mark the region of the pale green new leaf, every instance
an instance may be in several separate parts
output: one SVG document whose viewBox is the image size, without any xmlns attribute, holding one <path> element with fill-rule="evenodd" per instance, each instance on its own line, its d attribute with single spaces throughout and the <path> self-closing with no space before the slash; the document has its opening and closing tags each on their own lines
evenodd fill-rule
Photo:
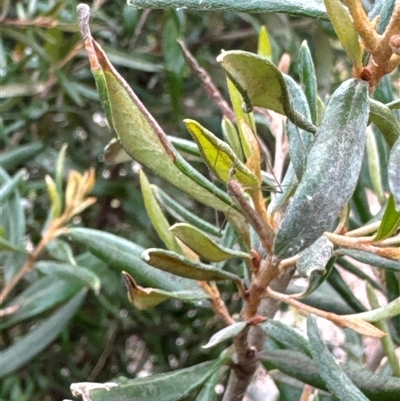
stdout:
<svg viewBox="0 0 400 401">
<path fill-rule="evenodd" d="M 332 24 L 339 39 L 348 56 L 356 68 L 362 68 L 362 53 L 358 38 L 357 32 L 355 29 L 349 13 L 340 0 L 324 0 L 325 5 Z"/>
<path fill-rule="evenodd" d="M 202 231 L 191 225 L 184 223 L 177 223 L 170 228 L 173 234 L 177 237 L 196 253 L 203 258 L 212 262 L 219 262 L 234 258 L 252 258 L 249 254 L 244 252 L 227 248 L 217 244 L 216 242 L 205 235 Z"/>
<path fill-rule="evenodd" d="M 183 254 L 182 249 L 176 240 L 175 236 L 170 232 L 169 228 L 169 224 L 161 209 L 153 192 L 153 190 L 143 170 L 140 170 L 140 180 L 141 190 L 144 200 L 146 210 L 149 217 L 153 226 L 160 238 L 164 243 L 169 250 L 182 254 Z"/>
<path fill-rule="evenodd" d="M 204 160 L 209 168 L 222 182 L 227 183 L 233 178 L 239 181 L 243 186 L 254 187 L 258 187 L 259 183 L 254 173 L 244 164 L 239 159 L 227 143 L 221 140 L 194 120 L 185 119 L 184 121 L 188 130 L 197 144 Z"/>
</svg>

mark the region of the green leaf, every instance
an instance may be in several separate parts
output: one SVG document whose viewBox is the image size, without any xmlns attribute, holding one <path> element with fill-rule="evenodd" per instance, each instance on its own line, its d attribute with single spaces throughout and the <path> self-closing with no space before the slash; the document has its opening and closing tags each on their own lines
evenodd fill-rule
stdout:
<svg viewBox="0 0 400 401">
<path fill-rule="evenodd" d="M 350 315 L 344 315 L 347 317 L 355 318 L 364 320 L 368 322 L 375 322 L 386 319 L 396 316 L 400 314 L 400 297 L 399 297 L 384 306 L 366 312 Z"/>
<path fill-rule="evenodd" d="M 375 267 L 395 271 L 400 271 L 400 262 L 398 261 L 388 259 L 374 254 L 369 252 L 358 250 L 341 248 L 337 250 L 336 249 L 335 253 L 349 256 L 363 263 L 369 264 Z"/>
<path fill-rule="evenodd" d="M 321 338 L 315 318 L 311 315 L 308 315 L 307 320 L 307 332 L 311 349 L 312 356 L 317 366 L 320 376 L 321 376 L 330 392 L 340 401 L 370 401 L 365 396 L 352 382 L 339 366 L 334 358 Z"/>
<path fill-rule="evenodd" d="M 237 322 L 230 325 L 222 329 L 213 335 L 210 339 L 207 344 L 202 346 L 202 348 L 210 348 L 222 342 L 232 338 L 234 337 L 243 331 L 247 326 L 247 322 Z"/>
<path fill-rule="evenodd" d="M 159 270 L 143 262 L 141 256 L 144 249 L 136 244 L 118 236 L 98 230 L 82 228 L 70 228 L 67 233 L 70 239 L 88 247 L 89 251 L 100 259 L 107 263 L 110 267 L 120 272 L 125 271 L 132 275 L 141 285 L 158 288 L 168 291 L 197 290 L 198 286 L 191 280 L 181 278 Z"/>
<path fill-rule="evenodd" d="M 147 263 L 157 268 L 176 275 L 196 280 L 211 281 L 229 280 L 234 281 L 240 280 L 240 277 L 234 274 L 216 268 L 208 265 L 193 261 L 187 258 L 172 252 L 160 249 L 151 248 L 146 250 L 142 254 L 142 259 Z"/>
<path fill-rule="evenodd" d="M 224 116 L 221 124 L 222 132 L 224 140 L 228 143 L 233 150 L 236 155 L 239 159 L 239 160 L 243 162 L 244 156 L 240 139 L 239 134 L 234 124 L 228 118 Z"/>
<path fill-rule="evenodd" d="M 297 178 L 301 180 L 304 171 L 306 167 L 307 156 L 315 137 L 307 131 L 299 128 L 288 119 L 286 125 L 287 129 L 287 134 L 290 148 L 289 149 L 290 158 L 296 173 Z M 308 105 L 306 97 L 300 87 L 290 76 L 286 76 L 286 83 L 291 96 L 294 107 L 307 119 L 311 119 L 310 109 Z"/>
<path fill-rule="evenodd" d="M 45 148 L 45 144 L 38 142 L 34 142 L 26 145 L 21 145 L 15 148 L 2 153 L 0 156 L 0 166 L 6 170 L 10 170 L 19 165 L 24 165 L 28 161 L 39 155 Z"/>
<path fill-rule="evenodd" d="M 362 163 L 365 143 L 365 139 L 369 108 L 368 93 L 368 86 L 366 82 L 353 79 L 348 79 L 335 92 L 331 98 L 313 144 L 307 158 L 307 166 L 296 192 L 285 214 L 275 238 L 274 249 L 275 255 L 283 259 L 294 255 L 307 247 L 322 235 L 324 231 L 331 229 L 332 224 L 351 197 L 356 187 Z"/>
<path fill-rule="evenodd" d="M 176 401 L 186 399 L 193 399 L 206 380 L 212 376 L 220 367 L 223 361 L 217 360 L 215 361 L 210 361 L 172 372 L 152 375 L 144 378 L 130 379 L 122 378 L 118 379 L 118 386 L 112 387 L 108 390 L 102 389 L 95 389 L 89 392 L 92 401 L 112 401 L 116 400 L 121 401 Z"/>
<path fill-rule="evenodd" d="M 362 67 L 362 51 L 359 43 L 357 30 L 355 30 L 353 22 L 348 11 L 340 1 L 341 0 L 324 0 L 324 1 L 330 20 L 341 43 L 348 56 L 356 68 L 361 69 Z"/>
<path fill-rule="evenodd" d="M 400 211 L 400 161 L 399 163 L 400 157 L 400 137 L 395 143 L 390 153 L 388 168 L 388 172 L 389 186 L 394 198 L 395 202 L 396 211 Z"/>
<path fill-rule="evenodd" d="M 73 251 L 70 245 L 66 241 L 56 238 L 47 243 L 46 249 L 53 258 L 71 265 L 75 265 L 77 264 L 74 258 Z"/>
<path fill-rule="evenodd" d="M 2 368 L 0 371 L 0 378 L 15 371 L 27 363 L 55 340 L 74 315 L 81 305 L 86 295 L 86 290 L 82 290 L 57 311 L 21 339 L 0 353 L 0 359 L 2 362 Z"/>
<path fill-rule="evenodd" d="M 400 369 L 399 360 L 396 354 L 396 347 L 394 343 L 390 334 L 390 330 L 388 325 L 385 320 L 379 320 L 375 322 L 375 326 L 386 334 L 380 341 L 383 349 L 388 359 L 388 362 L 391 368 L 393 376 L 400 377 Z M 367 284 L 366 287 L 367 296 L 370 306 L 376 311 L 379 307 L 379 302 L 376 294 L 374 290 L 371 286 Z M 399 298 L 398 309 L 396 315 L 400 315 L 400 296 Z"/>
<path fill-rule="evenodd" d="M 242 258 L 252 258 L 249 254 L 244 252 L 223 247 L 219 245 L 213 240 L 208 237 L 202 232 L 195 227 L 185 223 L 178 223 L 170 227 L 173 234 L 179 238 L 183 242 L 191 249 L 201 257 L 212 262 L 219 262 L 230 259 L 239 257 Z"/>
<path fill-rule="evenodd" d="M 300 352 L 288 350 L 275 350 L 273 351 L 262 351 L 260 355 L 266 368 L 271 371 L 277 369 L 289 376 L 315 387 L 324 390 L 328 390 L 326 385 L 319 374 L 319 370 L 315 362 L 310 358 Z M 355 385 L 367 396 L 370 401 L 398 401 L 398 396 L 400 389 L 400 379 L 389 376 L 385 376 L 356 368 L 351 369 L 347 367 L 342 368 Z"/>
<path fill-rule="evenodd" d="M 134 70 L 149 72 L 155 73 L 163 70 L 163 65 L 158 63 L 149 61 L 141 57 L 136 54 L 129 51 L 125 51 L 117 48 L 113 46 L 108 46 L 106 45 L 102 47 L 107 54 L 111 63 L 114 65 L 116 65 Z"/>
<path fill-rule="evenodd" d="M 159 202 L 163 204 L 163 205 L 171 215 L 178 220 L 182 220 L 186 221 L 190 223 L 199 229 L 208 233 L 214 236 L 221 237 L 221 230 L 217 227 L 200 218 L 199 216 L 191 212 L 185 208 L 179 203 L 170 197 L 159 187 L 153 186 L 153 190 Z"/>
<path fill-rule="evenodd" d="M 257 54 L 270 60 L 272 60 L 272 50 L 269 38 L 269 35 L 267 30 L 265 26 L 261 26 L 258 38 L 258 45 Z"/>
<path fill-rule="evenodd" d="M 2 250 L 6 250 L 28 254 L 28 251 L 24 248 L 20 246 L 16 246 L 12 244 L 12 243 L 2 236 L 0 236 L 0 251 Z"/>
<path fill-rule="evenodd" d="M 195 121 L 187 119 L 184 121 L 188 130 L 197 144 L 201 153 L 203 159 L 206 163 L 209 169 L 224 183 L 228 183 L 232 177 L 239 181 L 244 186 L 253 187 L 257 188 L 260 184 L 252 171 L 244 164 L 240 160 L 233 151 L 228 144 L 218 138 L 213 134 Z"/>
<path fill-rule="evenodd" d="M 169 250 L 182 254 L 183 252 L 175 237 L 169 229 L 169 224 L 162 211 L 153 192 L 153 190 L 143 170 L 140 170 L 140 181 L 141 189 L 144 200 L 146 210 L 149 217 L 153 226 L 160 238 L 164 243 Z"/>
<path fill-rule="evenodd" d="M 299 51 L 299 59 L 300 57 L 299 69 L 300 81 L 304 89 L 305 94 L 308 104 L 311 115 L 311 120 L 315 125 L 318 122 L 317 115 L 318 106 L 317 105 L 318 100 L 317 89 L 317 85 L 316 74 L 314 64 L 310 50 L 308 46 L 307 41 L 303 41 Z"/>
<path fill-rule="evenodd" d="M 128 298 L 135 307 L 140 310 L 144 310 L 152 308 L 168 299 L 179 299 L 183 301 L 197 302 L 211 297 L 199 288 L 197 291 L 178 291 L 170 292 L 152 288 L 145 288 L 138 285 L 132 276 L 125 272 L 122 272 L 128 289 Z"/>
<path fill-rule="evenodd" d="M 88 24 L 89 14 L 89 9 L 87 5 L 81 3 L 78 8 L 81 29 L 89 56 L 92 72 L 95 78 L 100 97 L 110 125 L 115 131 L 125 151 L 135 160 L 148 168 L 153 172 L 195 199 L 211 207 L 228 213 L 233 221 L 240 220 L 237 224 L 241 224 L 242 218 L 238 212 L 232 209 L 232 203 L 228 195 L 209 181 L 182 158 L 175 150 L 162 129 L 119 73 L 115 69 L 98 43 L 91 37 Z"/>
<path fill-rule="evenodd" d="M 400 225 L 400 207 L 398 212 L 396 208 L 395 202 L 393 194 L 390 194 L 389 198 L 388 198 L 383 217 L 377 233 L 374 240 L 379 241 L 391 237 L 396 231 Z"/>
<path fill-rule="evenodd" d="M 19 171 L 9 180 L 8 180 L 1 186 L 0 191 L 0 204 L 3 204 L 7 199 L 14 191 L 26 175 L 26 171 L 27 170 L 23 169 Z"/>
<path fill-rule="evenodd" d="M 228 77 L 227 79 L 227 85 L 232 105 L 237 122 L 242 120 L 247 126 L 251 128 L 253 132 L 256 132 L 256 127 L 254 115 L 252 112 L 245 111 L 242 107 L 244 103 L 243 97 L 234 84 Z M 244 136 L 244 133 L 242 132 L 243 124 L 237 124 L 237 130 L 238 128 L 240 146 L 244 161 L 248 159 L 251 155 L 251 153 Z M 239 156 L 239 152 L 235 154 Z"/>
<path fill-rule="evenodd" d="M 305 130 L 312 132 L 316 132 L 316 127 L 309 121 L 293 108 L 289 92 L 283 75 L 277 67 L 269 60 L 249 52 L 239 51 L 227 51 L 219 55 L 217 60 L 221 65 L 229 78 L 234 84 L 243 97 L 247 112 L 250 112 L 254 106 L 264 107 L 285 115 L 294 123 Z"/>
<path fill-rule="evenodd" d="M 377 139 L 372 129 L 367 129 L 366 142 L 366 150 L 368 158 L 368 168 L 373 190 L 376 194 L 379 202 L 382 206 L 386 199 L 384 192 L 381 169 L 381 159 L 380 150 L 378 146 Z"/>
<path fill-rule="evenodd" d="M 309 277 L 315 272 L 323 276 L 326 272 L 325 268 L 332 255 L 333 250 L 333 246 L 332 242 L 328 240 L 326 236 L 321 236 L 311 245 L 300 253 L 296 263 L 298 273 L 303 277 Z"/>
<path fill-rule="evenodd" d="M 13 305 L 20 305 L 20 306 L 16 313 L 3 318 L 0 326 L 2 330 L 26 319 L 34 317 L 56 306 L 75 295 L 82 287 L 81 283 L 71 282 L 57 276 L 53 277 L 49 275 L 40 278 L 32 284 L 17 297 L 11 300 Z"/>
<path fill-rule="evenodd" d="M 382 103 L 378 101 L 373 99 L 369 99 L 370 103 L 370 118 L 371 122 L 375 124 L 381 132 L 385 139 L 389 147 L 392 148 L 394 144 L 398 139 L 400 135 L 400 124 L 393 111 L 388 107 Z"/>
<path fill-rule="evenodd" d="M 49 275 L 58 276 L 66 279 L 70 282 L 76 282 L 83 286 L 90 288 L 98 295 L 101 287 L 101 282 L 99 277 L 94 273 L 90 270 L 85 267 L 52 261 L 40 261 L 34 266 L 43 273 Z"/>
<path fill-rule="evenodd" d="M 129 0 L 128 4 L 132 5 L 138 8 L 171 8 L 192 9 L 196 10 L 209 11 L 213 10 L 218 11 L 223 10 L 250 13 L 262 13 L 266 12 L 275 13 L 285 13 L 313 18 L 328 20 L 328 16 L 325 8 L 321 1 L 317 0 L 309 0 L 305 2 L 301 0 L 292 0 L 283 2 L 280 0 L 269 0 L 268 2 L 261 0 L 254 0 L 250 2 L 239 2 L 232 0 L 219 0 L 218 2 L 211 0 L 205 0 L 201 2 L 197 0 L 152 0 L 150 4 L 147 0 Z"/>
<path fill-rule="evenodd" d="M 288 349 L 304 353 L 306 355 L 311 357 L 310 345 L 307 338 L 301 331 L 286 324 L 280 321 L 272 319 L 267 319 L 269 320 L 259 325 L 268 335 L 270 337 Z"/>
</svg>

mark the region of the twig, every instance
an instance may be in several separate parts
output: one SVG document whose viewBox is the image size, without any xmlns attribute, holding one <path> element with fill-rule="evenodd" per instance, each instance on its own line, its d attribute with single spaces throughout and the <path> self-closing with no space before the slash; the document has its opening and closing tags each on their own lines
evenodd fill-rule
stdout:
<svg viewBox="0 0 400 401">
<path fill-rule="evenodd" d="M 228 193 L 234 200 L 239 206 L 247 221 L 251 224 L 258 234 L 260 238 L 260 240 L 266 251 L 270 253 L 272 252 L 272 246 L 274 238 L 274 231 L 255 209 L 254 210 L 247 200 L 244 195 L 244 191 L 242 187 L 236 180 L 233 179 L 228 182 Z"/>
<path fill-rule="evenodd" d="M 177 41 L 190 68 L 194 73 L 197 77 L 201 83 L 207 95 L 214 103 L 219 109 L 225 117 L 234 122 L 237 120 L 233 111 L 211 79 L 208 73 L 199 65 L 197 61 L 190 52 L 182 40 Z"/>
<path fill-rule="evenodd" d="M 225 303 L 222 299 L 218 288 L 214 282 L 209 283 L 204 281 L 197 281 L 197 283 L 205 292 L 211 296 L 214 310 L 217 314 L 221 316 L 228 325 L 235 323 L 235 321 L 230 315 Z"/>
<path fill-rule="evenodd" d="M 337 245 L 344 246 L 342 247 L 357 249 L 372 253 L 385 258 L 396 260 L 400 260 L 400 248 L 396 247 L 391 247 L 383 248 L 374 246 L 373 237 L 361 237 L 352 238 L 354 237 L 343 236 L 327 232 L 323 234 L 332 242 Z M 380 244 L 379 242 L 376 244 Z"/>
</svg>

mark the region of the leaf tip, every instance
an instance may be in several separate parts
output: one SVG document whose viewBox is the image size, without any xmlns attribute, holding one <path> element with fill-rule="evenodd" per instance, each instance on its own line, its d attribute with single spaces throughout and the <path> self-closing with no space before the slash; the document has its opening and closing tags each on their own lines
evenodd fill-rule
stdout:
<svg viewBox="0 0 400 401">
<path fill-rule="evenodd" d="M 77 7 L 78 20 L 81 33 L 84 39 L 88 38 L 90 36 L 89 23 L 90 13 L 90 9 L 88 5 L 83 3 L 79 3 Z"/>
</svg>

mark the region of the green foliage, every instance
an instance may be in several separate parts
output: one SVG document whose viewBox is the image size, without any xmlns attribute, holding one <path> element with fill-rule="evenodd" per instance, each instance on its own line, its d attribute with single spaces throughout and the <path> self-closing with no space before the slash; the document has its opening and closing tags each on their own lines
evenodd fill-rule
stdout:
<svg viewBox="0 0 400 401">
<path fill-rule="evenodd" d="M 1 15 L 0 62 L 1 127 L 0 184 L 1 335 L 0 400 L 58 401 L 72 396 L 94 401 L 121 400 L 209 401 L 241 399 L 243 393 L 255 400 L 265 400 L 265 367 L 280 391 L 279 400 L 299 399 L 306 383 L 320 400 L 397 401 L 400 388 L 398 353 L 400 342 L 400 186 L 400 126 L 395 82 L 396 74 L 389 70 L 400 58 L 387 44 L 399 25 L 400 10 L 393 0 L 375 3 L 369 18 L 380 15 L 376 30 L 354 1 L 314 1 L 151 1 L 151 7 L 165 10 L 140 10 L 150 2 L 139 0 L 95 3 L 89 26 L 89 7 L 73 2 L 40 0 L 14 4 L 6 1 Z M 362 349 L 363 336 L 376 337 L 384 350 L 379 369 L 363 362 L 370 351 Z M 341 345 L 330 344 L 329 330 L 322 319 L 331 320 L 347 338 Z M 360 300 L 348 277 L 367 287 L 367 296 Z M 294 327 L 293 321 L 305 322 L 298 313 L 308 315 L 306 332 Z M 338 365 L 331 348 L 346 355 L 345 363 Z M 277 315 L 277 300 L 290 305 Z"/>
</svg>

